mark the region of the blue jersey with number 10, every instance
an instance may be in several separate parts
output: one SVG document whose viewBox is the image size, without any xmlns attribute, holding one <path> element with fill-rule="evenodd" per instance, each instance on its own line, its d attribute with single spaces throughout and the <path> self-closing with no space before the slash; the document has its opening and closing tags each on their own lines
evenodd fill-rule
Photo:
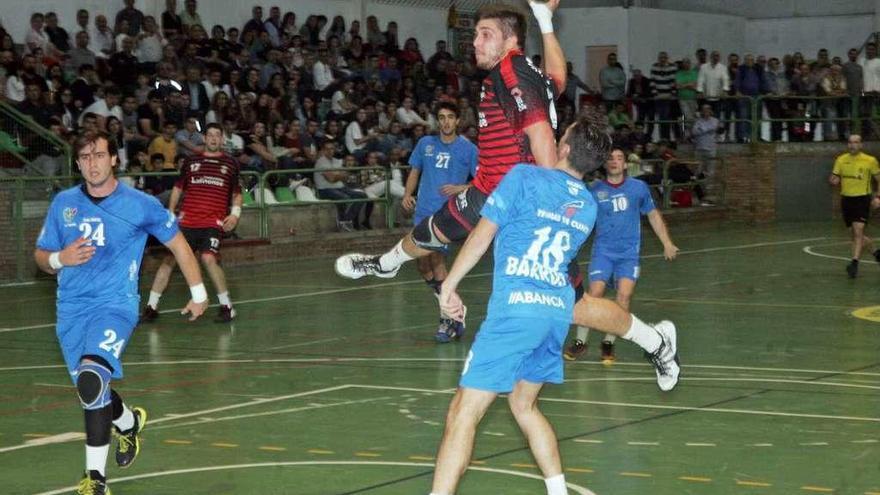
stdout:
<svg viewBox="0 0 880 495">
<path fill-rule="evenodd" d="M 409 163 L 414 170 L 419 170 L 421 174 L 414 220 L 417 225 L 423 218 L 433 215 L 449 198 L 440 192 L 441 187 L 448 184 L 456 185 L 466 183 L 469 175 L 476 176 L 478 150 L 475 145 L 462 136 L 458 136 L 456 140 L 449 144 L 444 143 L 439 136 L 425 136 L 419 140 L 409 159 Z"/>
<path fill-rule="evenodd" d="M 574 292 L 569 281 L 567 267 L 591 232 L 596 220 L 596 203 L 583 182 L 560 170 L 545 169 L 532 165 L 517 165 L 504 178 L 488 199 L 481 215 L 499 226 L 495 241 L 493 290 L 489 302 L 487 318 L 519 317 L 571 321 L 574 302 Z"/>
<path fill-rule="evenodd" d="M 82 185 L 58 193 L 50 205 L 44 225 L 36 244 L 38 248 L 48 251 L 59 251 L 81 237 L 89 239 L 89 244 L 96 247 L 93 257 L 83 265 L 63 267 L 58 274 L 57 309 L 59 319 L 109 305 L 133 309 L 136 318 L 139 298 L 138 287 L 139 271 L 148 234 L 155 236 L 162 244 L 170 241 L 178 231 L 176 218 L 155 199 L 120 182 L 112 193 L 96 204 L 85 192 Z"/>
<path fill-rule="evenodd" d="M 626 177 L 624 181 L 615 185 L 603 180 L 595 182 L 590 188 L 598 204 L 599 213 L 596 228 L 596 235 L 593 242 L 593 252 L 616 258 L 638 258 L 640 249 L 641 215 L 646 215 L 656 209 L 648 185 L 642 180 Z"/>
</svg>

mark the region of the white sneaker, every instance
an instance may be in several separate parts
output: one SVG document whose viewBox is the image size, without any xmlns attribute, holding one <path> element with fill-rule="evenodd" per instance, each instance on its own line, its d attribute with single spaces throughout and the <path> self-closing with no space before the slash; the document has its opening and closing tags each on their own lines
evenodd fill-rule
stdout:
<svg viewBox="0 0 880 495">
<path fill-rule="evenodd" d="M 345 278 L 354 279 L 358 279 L 370 275 L 382 278 L 391 278 L 395 277 L 400 267 L 390 270 L 382 270 L 379 261 L 380 255 L 368 255 L 357 253 L 351 253 L 338 257 L 335 263 L 335 270 L 338 275 Z"/>
<path fill-rule="evenodd" d="M 650 361 L 655 368 L 658 386 L 664 392 L 672 390 L 678 383 L 680 372 L 679 360 L 677 354 L 677 334 L 675 325 L 672 322 L 664 320 L 652 326 L 661 337 L 661 345 L 654 353 L 645 353 L 645 357 Z"/>
</svg>

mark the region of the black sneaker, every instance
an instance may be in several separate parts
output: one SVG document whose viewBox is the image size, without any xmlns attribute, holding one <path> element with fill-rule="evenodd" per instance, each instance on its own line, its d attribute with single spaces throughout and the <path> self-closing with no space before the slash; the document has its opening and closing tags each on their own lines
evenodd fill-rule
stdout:
<svg viewBox="0 0 880 495">
<path fill-rule="evenodd" d="M 873 255 L 875 259 L 879 264 L 880 262 L 880 247 L 873 252 Z"/>
<path fill-rule="evenodd" d="M 571 361 L 575 361 L 581 356 L 586 353 L 587 349 L 585 342 L 579 339 L 575 339 L 571 345 L 565 350 L 563 356 L 565 360 Z"/>
<path fill-rule="evenodd" d="M 139 454 L 140 444 L 140 439 L 139 434 L 144 429 L 147 419 L 147 413 L 143 408 L 137 407 L 131 407 L 134 418 L 134 426 L 129 430 L 125 432 L 119 432 L 114 429 L 114 433 L 118 440 L 115 456 L 117 464 L 120 468 L 126 468 L 130 466 Z"/>
<path fill-rule="evenodd" d="M 78 495 L 110 495 L 111 491 L 107 485 L 106 478 L 96 471 L 92 470 L 93 471 L 86 472 L 83 478 L 78 485 L 75 494 Z"/>
<path fill-rule="evenodd" d="M 846 270 L 848 277 L 852 279 L 856 278 L 858 271 L 858 262 L 854 260 L 847 265 Z"/>
<path fill-rule="evenodd" d="M 139 323 L 149 323 L 155 321 L 161 314 L 155 309 L 148 305 L 144 309 L 139 319 Z"/>
<path fill-rule="evenodd" d="M 227 323 L 232 322 L 236 315 L 236 311 L 230 306 L 221 305 L 219 309 L 218 314 L 214 321 L 217 323 Z"/>
<path fill-rule="evenodd" d="M 603 364 L 612 364 L 616 359 L 614 348 L 614 343 L 607 341 L 601 341 L 601 360 Z"/>
</svg>

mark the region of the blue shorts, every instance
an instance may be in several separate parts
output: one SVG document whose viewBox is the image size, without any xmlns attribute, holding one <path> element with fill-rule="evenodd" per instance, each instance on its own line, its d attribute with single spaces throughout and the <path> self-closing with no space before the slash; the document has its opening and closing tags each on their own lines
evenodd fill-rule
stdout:
<svg viewBox="0 0 880 495">
<path fill-rule="evenodd" d="M 468 354 L 459 384 L 462 387 L 500 393 L 511 392 L 518 381 L 523 380 L 533 383 L 562 383 L 564 376 L 563 371 L 562 348 L 571 322 L 548 319 L 526 318 L 497 318 L 484 321 Z"/>
<path fill-rule="evenodd" d="M 83 355 L 94 355 L 103 358 L 112 368 L 112 378 L 120 380 L 123 376 L 121 357 L 129 341 L 137 322 L 137 310 L 132 314 L 129 307 L 99 307 L 71 318 L 60 319 L 56 327 L 56 333 L 64 359 L 72 380 L 76 382 L 76 371 Z"/>
<path fill-rule="evenodd" d="M 589 272 L 588 276 L 590 282 L 601 281 L 607 284 L 613 278 L 616 286 L 616 282 L 623 278 L 627 278 L 636 281 L 639 279 L 640 267 L 638 258 L 618 258 L 599 253 L 594 253 L 591 258 L 590 263 L 588 268 Z"/>
</svg>

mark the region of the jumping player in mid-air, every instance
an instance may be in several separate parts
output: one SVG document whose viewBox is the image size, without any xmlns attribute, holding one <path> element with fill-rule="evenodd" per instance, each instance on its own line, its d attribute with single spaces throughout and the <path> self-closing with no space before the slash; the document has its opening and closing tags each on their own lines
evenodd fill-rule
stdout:
<svg viewBox="0 0 880 495">
<path fill-rule="evenodd" d="M 639 259 L 641 231 L 641 216 L 646 215 L 654 232 L 663 245 L 665 259 L 672 260 L 677 256 L 678 248 L 672 242 L 661 213 L 655 206 L 648 185 L 643 181 L 627 177 L 624 150 L 614 147 L 605 166 L 606 178 L 591 185 L 590 189 L 598 205 L 598 214 L 588 275 L 589 283 L 588 292 L 591 297 L 602 298 L 610 281 L 614 281 L 616 292 L 615 300 L 624 310 L 628 310 L 640 271 Z M 586 352 L 589 327 L 578 326 L 576 338 L 563 355 L 568 360 L 575 360 Z M 616 359 L 614 348 L 615 334 L 606 334 L 601 345 L 601 358 L 603 363 L 610 364 Z"/>
<path fill-rule="evenodd" d="M 182 312 L 192 314 L 191 320 L 201 315 L 207 307 L 207 295 L 195 257 L 178 229 L 176 218 L 162 207 L 158 200 L 117 181 L 113 171 L 118 161 L 116 143 L 106 133 L 86 133 L 78 136 L 73 145 L 77 164 L 85 182 L 60 193 L 52 201 L 36 245 L 35 260 L 40 269 L 58 277 L 56 334 L 71 378 L 76 388 L 85 416 L 85 475 L 77 489 L 79 495 L 105 495 L 110 493 L 106 480 L 106 464 L 112 430 L 117 436 L 116 463 L 123 468 L 132 465 L 140 450 L 139 434 L 146 424 L 147 414 L 143 408 L 128 406 L 111 386 L 111 381 L 123 378 L 121 358 L 138 320 L 138 290 L 139 272 L 147 236 L 152 235 L 167 246 L 174 255 L 190 287 L 192 298 Z"/>
</svg>

